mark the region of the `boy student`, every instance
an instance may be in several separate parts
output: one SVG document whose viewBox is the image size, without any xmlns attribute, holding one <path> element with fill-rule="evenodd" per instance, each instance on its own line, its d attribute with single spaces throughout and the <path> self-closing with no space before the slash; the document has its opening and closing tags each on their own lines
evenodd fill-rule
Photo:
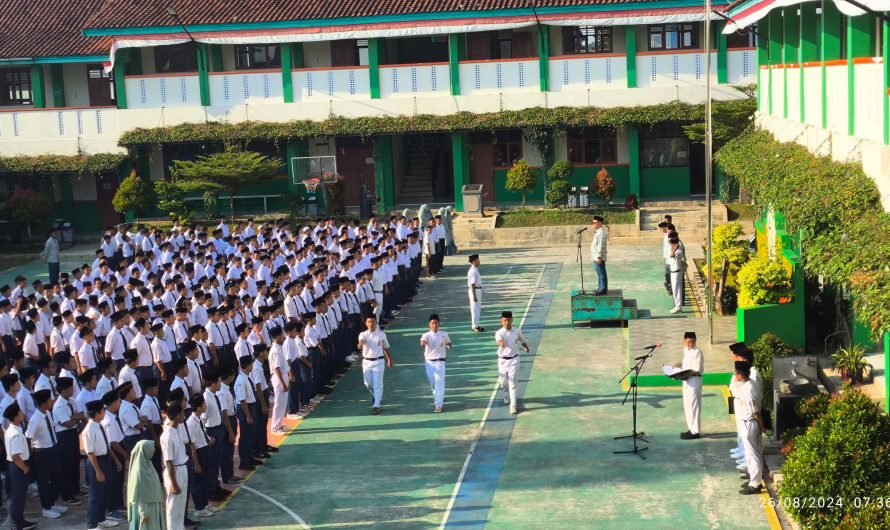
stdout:
<svg viewBox="0 0 890 530">
<path fill-rule="evenodd" d="M 89 420 L 81 435 L 81 444 L 87 457 L 85 468 L 89 488 L 88 492 L 87 529 L 106 528 L 112 528 L 118 526 L 119 522 L 106 519 L 106 490 L 111 487 L 110 481 L 113 473 L 122 470 L 122 466 L 116 455 L 112 452 L 108 437 L 101 423 L 105 416 L 103 400 L 94 400 L 85 404 Z"/>
<path fill-rule="evenodd" d="M 447 332 L 440 330 L 438 315 L 434 314 L 429 316 L 429 331 L 422 336 L 420 342 L 421 346 L 424 350 L 424 354 L 427 378 L 434 396 L 434 413 L 441 413 L 443 409 L 445 386 L 445 372 L 446 350 L 452 348 L 452 342 Z"/>
<path fill-rule="evenodd" d="M 39 496 L 42 509 L 42 517 L 49 519 L 57 519 L 69 509 L 57 503 L 59 498 L 60 464 L 56 437 L 52 415 L 50 410 L 53 404 L 52 395 L 48 388 L 34 392 L 33 397 L 37 408 L 27 425 L 26 436 L 30 441 L 35 458 Z"/>
<path fill-rule="evenodd" d="M 257 403 L 256 390 L 250 378 L 250 374 L 254 363 L 252 356 L 243 356 L 238 359 L 240 369 L 234 387 L 234 395 L 238 425 L 240 426 L 238 444 L 239 462 L 239 470 L 252 471 L 261 461 L 254 458 L 255 435 L 257 430 L 255 424 Z"/>
<path fill-rule="evenodd" d="M 141 381 L 145 394 L 142 400 L 139 411 L 141 416 L 146 419 L 145 426 L 145 440 L 154 441 L 156 446 L 160 448 L 160 437 L 162 430 L 163 419 L 161 413 L 161 408 L 158 399 L 158 388 L 159 382 L 157 378 L 152 377 Z M 152 461 L 159 475 L 162 476 L 162 462 L 160 451 L 155 451 Z"/>
<path fill-rule="evenodd" d="M 101 399 L 101 396 L 95 390 L 97 382 L 96 372 L 91 369 L 83 372 L 79 377 L 81 388 L 81 390 L 76 397 L 75 400 L 76 407 L 79 412 L 86 413 L 88 408 L 86 406 L 88 402 Z"/>
<path fill-rule="evenodd" d="M 201 419 L 201 415 L 207 412 L 207 407 L 202 394 L 195 394 L 189 400 L 189 404 L 193 412 L 185 422 L 186 428 L 188 432 L 190 456 L 194 472 L 193 480 L 189 483 L 189 488 L 195 509 L 192 515 L 198 518 L 211 517 L 215 514 L 216 510 L 208 505 L 208 487 L 210 470 L 211 446 L 216 441 L 208 435 Z"/>
<path fill-rule="evenodd" d="M 16 403 L 12 403 L 3 412 L 3 419 L 10 424 L 4 431 L 5 450 L 6 450 L 8 491 L 10 500 L 8 505 L 10 518 L 13 523 L 13 528 L 28 530 L 35 528 L 38 524 L 24 519 L 24 509 L 27 486 L 31 479 L 31 472 L 28 462 L 30 455 L 27 441 L 22 429 L 22 424 L 25 418 L 23 412 Z"/>
<path fill-rule="evenodd" d="M 133 384 L 128 381 L 122 384 L 116 389 L 121 402 L 118 417 L 123 433 L 123 445 L 127 452 L 131 452 L 135 446 L 137 442 L 143 439 L 142 430 L 147 422 L 141 415 L 137 406 L 135 403 L 136 399 L 135 388 Z"/>
<path fill-rule="evenodd" d="M 390 347 L 385 333 L 377 327 L 377 320 L 373 314 L 365 320 L 366 330 L 359 335 L 358 346 L 362 353 L 363 362 L 362 367 L 365 385 L 373 397 L 371 413 L 375 415 L 379 414 L 383 392 L 383 379 L 385 367 L 392 367 L 389 351 Z"/>
<path fill-rule="evenodd" d="M 105 406 L 105 415 L 102 421 L 102 426 L 106 434 L 112 453 L 116 455 L 120 466 L 116 465 L 114 470 L 106 477 L 107 485 L 105 492 L 106 496 L 106 509 L 105 518 L 114 521 L 121 521 L 126 519 L 126 514 L 123 510 L 124 506 L 123 490 L 124 478 L 123 468 L 129 460 L 129 454 L 123 445 L 124 437 L 121 420 L 118 416 L 120 409 L 121 401 L 116 391 L 112 390 L 102 396 L 102 401 Z"/>
<path fill-rule="evenodd" d="M 72 397 L 74 390 L 74 378 L 61 376 L 56 380 L 56 389 L 59 395 L 53 404 L 52 416 L 55 421 L 55 432 L 58 448 L 58 454 L 60 465 L 59 494 L 64 504 L 75 506 L 82 503 L 74 496 L 80 492 L 80 451 L 78 445 L 78 427 L 87 421 L 85 415 L 76 409 Z"/>
<path fill-rule="evenodd" d="M 166 493 L 165 506 L 166 526 L 169 530 L 182 529 L 188 502 L 187 495 L 188 471 L 187 466 L 188 459 L 185 444 L 181 437 L 179 427 L 184 420 L 181 404 L 175 403 L 168 406 L 167 411 L 167 419 L 160 440 L 160 444 L 165 465 L 164 482 Z"/>
<path fill-rule="evenodd" d="M 115 371 L 114 362 L 110 359 L 101 359 L 97 364 L 97 372 L 98 380 L 96 390 L 102 397 L 115 389 L 117 385 L 115 378 Z"/>
<path fill-rule="evenodd" d="M 274 395 L 273 399 L 271 428 L 273 433 L 280 435 L 286 435 L 289 431 L 283 425 L 290 385 L 293 379 L 290 371 L 290 367 L 284 351 L 285 336 L 281 327 L 274 327 L 268 332 L 272 343 L 269 355 L 269 368 L 271 375 Z"/>
<path fill-rule="evenodd" d="M 78 371 L 82 373 L 83 371 L 96 368 L 100 360 L 97 347 L 95 343 L 95 336 L 93 331 L 88 326 L 84 326 L 78 333 L 83 342 L 77 352 Z"/>
<path fill-rule="evenodd" d="M 257 400 L 256 415 L 254 426 L 256 430 L 254 442 L 254 453 L 257 458 L 269 458 L 272 452 L 277 452 L 277 448 L 273 448 L 268 445 L 268 435 L 266 427 L 268 423 L 269 415 L 268 399 L 269 395 L 269 387 L 263 367 L 268 358 L 268 347 L 261 343 L 254 346 L 254 355 L 255 359 L 250 376 Z"/>
<path fill-rule="evenodd" d="M 219 473 L 224 443 L 223 439 L 226 435 L 223 416 L 223 403 L 217 395 L 221 385 L 219 376 L 215 369 L 209 368 L 205 373 L 205 389 L 202 395 L 204 399 L 206 409 L 200 415 L 207 435 L 214 441 L 209 447 L 206 465 L 201 466 L 204 468 L 205 489 L 209 500 L 216 501 L 224 500 L 230 492 L 222 488 L 219 483 Z"/>
<path fill-rule="evenodd" d="M 134 402 L 139 402 L 143 394 L 137 375 L 138 359 L 138 352 L 134 349 L 127 349 L 124 353 L 125 364 L 118 375 L 118 385 L 121 386 L 127 383 L 131 383 L 135 395 Z"/>
<path fill-rule="evenodd" d="M 223 442 L 220 452 L 220 475 L 224 485 L 237 486 L 242 480 L 234 475 L 234 446 L 238 429 L 238 422 L 235 398 L 231 388 L 236 374 L 230 368 L 223 368 L 220 373 L 220 384 L 216 394 L 220 401 L 223 425 L 226 433 L 220 438 Z"/>
</svg>

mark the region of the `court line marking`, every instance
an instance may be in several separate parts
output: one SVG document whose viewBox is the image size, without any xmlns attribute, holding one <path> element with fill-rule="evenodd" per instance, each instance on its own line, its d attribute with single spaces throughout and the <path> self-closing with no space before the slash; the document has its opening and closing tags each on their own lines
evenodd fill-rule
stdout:
<svg viewBox="0 0 890 530">
<path fill-rule="evenodd" d="M 487 420 L 495 400 L 498 389 L 497 383 L 495 383 L 494 388 L 479 426 L 477 436 L 470 448 L 459 475 L 439 528 L 441 530 L 445 528 L 447 524 L 469 466 L 471 460 L 478 444 L 484 431 L 484 426 Z M 547 267 L 545 263 L 541 271 L 534 288 L 532 295 L 530 296 L 521 321 L 519 327 L 521 329 L 528 315 L 529 311 Z"/>
<path fill-rule="evenodd" d="M 273 504 L 289 515 L 296 522 L 304 529 L 310 529 L 309 525 L 298 515 L 280 502 L 269 496 L 261 492 L 246 485 L 242 484 L 238 489 L 244 489 L 261 497 Z"/>
</svg>

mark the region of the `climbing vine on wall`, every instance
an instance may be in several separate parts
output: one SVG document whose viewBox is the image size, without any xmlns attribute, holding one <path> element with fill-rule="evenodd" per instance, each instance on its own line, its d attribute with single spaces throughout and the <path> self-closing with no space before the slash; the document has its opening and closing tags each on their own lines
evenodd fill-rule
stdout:
<svg viewBox="0 0 890 530">
<path fill-rule="evenodd" d="M 119 166 L 128 158 L 128 154 L 110 153 L 101 153 L 92 155 L 52 155 L 0 157 L 0 172 L 31 174 L 36 173 L 52 174 L 65 173 L 99 173 L 116 171 Z"/>
</svg>

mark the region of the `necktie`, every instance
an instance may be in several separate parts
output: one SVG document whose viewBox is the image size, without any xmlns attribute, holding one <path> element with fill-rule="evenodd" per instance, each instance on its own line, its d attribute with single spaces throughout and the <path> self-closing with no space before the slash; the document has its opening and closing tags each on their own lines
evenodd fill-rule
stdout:
<svg viewBox="0 0 890 530">
<path fill-rule="evenodd" d="M 212 359 L 210 357 L 208 354 L 208 350 L 207 349 L 204 345 L 200 344 L 199 343 L 199 347 L 201 351 L 202 357 L 205 363 L 210 363 Z"/>
<path fill-rule="evenodd" d="M 124 434 L 124 429 L 123 427 L 120 419 L 119 414 L 118 415 L 114 415 L 114 418 L 121 432 L 121 434 Z"/>
<path fill-rule="evenodd" d="M 205 443 L 209 445 L 209 438 L 206 431 L 205 427 L 203 423 L 200 419 L 195 420 L 197 421 L 199 425 L 203 435 L 205 439 Z"/>
<path fill-rule="evenodd" d="M 102 435 L 102 437 L 105 443 L 106 451 L 105 455 L 109 455 L 108 454 L 110 451 L 110 447 L 105 429 L 101 424 L 97 424 Z M 99 456 L 104 456 L 104 455 L 96 455 Z"/>
<path fill-rule="evenodd" d="M 215 393 L 211 393 L 216 403 L 218 412 L 221 420 L 222 415 L 221 412 L 221 405 L 219 399 Z"/>
<path fill-rule="evenodd" d="M 53 426 L 49 416 L 49 412 L 44 416 L 45 418 L 46 425 L 50 435 L 52 441 L 52 445 L 55 446 L 56 444 L 56 439 Z"/>
</svg>

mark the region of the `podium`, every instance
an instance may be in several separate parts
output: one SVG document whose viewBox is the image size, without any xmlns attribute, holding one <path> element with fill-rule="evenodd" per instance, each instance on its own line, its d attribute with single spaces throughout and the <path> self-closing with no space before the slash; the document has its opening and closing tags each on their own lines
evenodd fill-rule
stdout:
<svg viewBox="0 0 890 530">
<path fill-rule="evenodd" d="M 572 330 L 577 322 L 622 321 L 637 319 L 638 311 L 636 300 L 624 298 L 621 290 L 610 290 L 606 294 L 597 296 L 590 292 L 581 292 L 574 289 L 571 293 L 571 308 Z"/>
</svg>

